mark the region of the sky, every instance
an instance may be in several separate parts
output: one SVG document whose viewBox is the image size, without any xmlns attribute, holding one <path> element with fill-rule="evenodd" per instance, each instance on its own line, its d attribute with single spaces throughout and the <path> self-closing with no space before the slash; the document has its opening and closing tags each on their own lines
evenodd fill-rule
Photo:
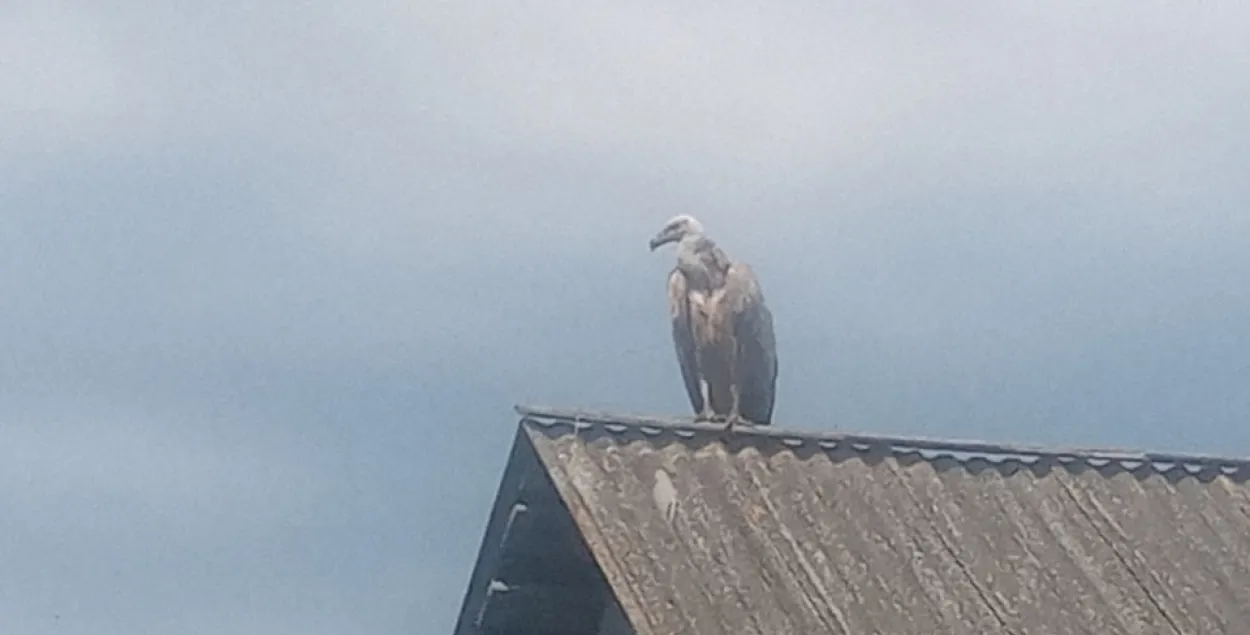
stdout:
<svg viewBox="0 0 1250 635">
<path fill-rule="evenodd" d="M 1250 456 L 1250 249 L 1250 42 L 1250 5 L 1223 0 L 1196 5 L 1122 0 L 989 3 L 693 2 L 240 2 L 10 0 L 0 3 L 0 463 L 0 631 L 31 635 L 451 633 L 517 424 L 518 402 L 678 416 L 688 412 L 668 331 L 664 284 L 673 251 L 648 252 L 647 241 L 673 214 L 693 213 L 732 257 L 753 264 L 774 315 L 780 361 L 776 425 L 801 430 L 841 430 Z"/>
</svg>

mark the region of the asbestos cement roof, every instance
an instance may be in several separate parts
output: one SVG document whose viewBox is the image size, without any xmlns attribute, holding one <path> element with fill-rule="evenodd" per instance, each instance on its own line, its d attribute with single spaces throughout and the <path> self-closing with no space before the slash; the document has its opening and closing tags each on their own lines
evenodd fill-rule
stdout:
<svg viewBox="0 0 1250 635">
<path fill-rule="evenodd" d="M 1088 450 L 1056 450 L 870 436 L 818 435 L 763 428 L 725 435 L 716 428 L 686 422 L 524 409 L 516 443 L 528 445 L 573 527 L 634 632 L 649 635 L 754 633 L 763 634 L 1096 633 L 1191 634 L 1244 633 L 1250 618 L 1250 466 L 1245 460 Z"/>
</svg>

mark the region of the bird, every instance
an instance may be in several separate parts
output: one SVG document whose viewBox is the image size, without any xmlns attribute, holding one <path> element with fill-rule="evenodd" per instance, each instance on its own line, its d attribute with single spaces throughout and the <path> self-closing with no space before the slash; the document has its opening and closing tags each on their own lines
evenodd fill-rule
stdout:
<svg viewBox="0 0 1250 635">
<path fill-rule="evenodd" d="M 765 302 L 761 286 L 752 267 L 748 263 L 732 261 L 714 240 L 705 235 L 702 224 L 690 214 L 680 214 L 671 218 L 649 242 L 652 252 L 665 244 L 676 243 L 677 262 L 667 278 L 668 299 L 672 336 L 684 385 L 697 421 L 724 421 L 728 430 L 741 423 L 758 426 L 771 425 L 775 401 L 778 365 L 772 314 Z"/>
</svg>

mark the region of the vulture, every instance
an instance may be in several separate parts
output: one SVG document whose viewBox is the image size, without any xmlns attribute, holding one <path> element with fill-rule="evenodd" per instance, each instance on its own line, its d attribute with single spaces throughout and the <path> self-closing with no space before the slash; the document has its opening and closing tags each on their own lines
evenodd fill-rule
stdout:
<svg viewBox="0 0 1250 635">
<path fill-rule="evenodd" d="M 651 252 L 668 243 L 677 243 L 677 264 L 669 274 L 667 283 L 672 335 L 682 377 L 697 421 L 724 420 L 728 429 L 737 423 L 769 426 L 772 417 L 778 368 L 772 317 L 752 268 L 746 263 L 731 261 L 720 247 L 704 234 L 701 223 L 690 215 L 679 215 L 669 220 L 650 242 Z"/>
</svg>

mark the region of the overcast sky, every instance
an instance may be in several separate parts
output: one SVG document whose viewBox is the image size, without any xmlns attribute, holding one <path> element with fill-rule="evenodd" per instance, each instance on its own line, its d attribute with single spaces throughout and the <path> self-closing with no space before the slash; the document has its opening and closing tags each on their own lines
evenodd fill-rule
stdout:
<svg viewBox="0 0 1250 635">
<path fill-rule="evenodd" d="M 210 2 L 8 0 L 0 4 L 0 572 L 0 632 L 30 635 L 450 633 L 466 586 L 523 401 L 676 415 L 688 412 L 667 330 L 664 285 L 673 252 L 648 253 L 647 240 L 673 213 L 695 213 L 729 254 L 754 264 L 775 317 L 781 364 L 779 426 L 1250 455 L 1250 178 L 1250 4 L 1220 1 L 1191 5 L 1128 1 L 830 3 L 662 2 Z"/>
</svg>

